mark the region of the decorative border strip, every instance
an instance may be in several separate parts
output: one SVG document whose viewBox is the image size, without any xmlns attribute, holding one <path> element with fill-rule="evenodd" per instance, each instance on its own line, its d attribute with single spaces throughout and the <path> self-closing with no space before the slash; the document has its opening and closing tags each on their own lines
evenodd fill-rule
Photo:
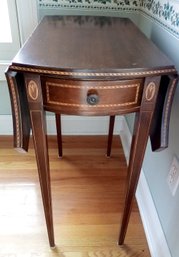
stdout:
<svg viewBox="0 0 179 257">
<path fill-rule="evenodd" d="M 79 85 L 74 85 L 66 84 L 62 84 L 56 83 L 48 82 L 46 83 L 48 90 L 49 88 L 49 86 L 54 86 L 64 88 L 71 88 L 86 89 L 104 89 L 102 90 L 109 89 L 113 89 L 126 88 L 130 88 L 134 87 L 138 88 L 140 85 L 139 83 L 135 84 L 131 84 L 130 86 L 130 84 L 126 85 L 122 84 L 123 85 L 105 86 L 99 86 L 93 87 L 95 86 L 84 86 L 86 87 Z"/>
<path fill-rule="evenodd" d="M 22 146 L 20 145 L 22 132 L 21 123 L 19 119 L 20 110 L 19 112 L 18 107 L 18 100 L 17 102 L 15 87 L 14 82 L 11 76 L 7 75 L 9 76 L 9 83 L 11 91 L 13 103 L 15 119 L 16 135 L 16 147 L 19 148 Z"/>
<path fill-rule="evenodd" d="M 140 10 L 141 14 L 142 12 L 144 16 L 145 15 L 150 19 L 153 21 L 155 21 L 157 23 L 172 34 L 173 35 L 178 38 L 179 38 L 179 31 L 178 31 L 174 28 L 169 25 L 166 24 L 168 23 L 164 23 L 158 18 L 153 15 L 152 15 L 146 11 L 144 10 Z"/>
<path fill-rule="evenodd" d="M 64 106 L 71 107 L 75 107 L 90 108 L 99 108 L 114 107 L 122 107 L 134 105 L 137 103 L 135 101 L 131 102 L 124 103 L 114 104 L 101 104 L 101 105 L 99 104 L 95 105 L 79 104 L 73 104 L 61 102 L 52 101 L 48 99 L 47 98 L 47 103 L 52 104 Z"/>
<path fill-rule="evenodd" d="M 92 107 L 96 108 L 97 107 L 101 108 L 108 107 L 120 107 L 129 106 L 137 104 L 139 95 L 140 84 L 123 85 L 107 86 L 101 86 L 94 88 L 96 87 L 85 86 L 87 87 L 76 85 L 60 84 L 48 82 L 46 84 L 46 91 L 47 99 L 47 103 L 64 106 L 77 107 L 87 108 Z M 55 86 L 65 88 L 69 88 L 88 89 L 110 89 L 129 88 L 136 88 L 136 91 L 135 100 L 131 102 L 122 103 L 114 104 L 99 104 L 91 106 L 92 105 L 82 104 L 74 104 L 61 102 L 50 100 L 49 86 Z"/>
<path fill-rule="evenodd" d="M 167 29 L 177 36 L 179 36 L 179 2 L 171 0 L 171 1 L 166 0 L 154 1 L 147 0 L 143 0 L 142 2 L 141 0 L 141 6 L 140 10 L 149 16 L 153 19 L 157 21 L 161 25 L 162 25 Z"/>
<path fill-rule="evenodd" d="M 166 74 L 175 73 L 177 72 L 175 68 L 158 70 L 151 71 L 131 72 L 110 72 L 112 73 L 102 72 L 98 73 L 94 72 L 75 72 L 61 71 L 55 70 L 37 69 L 25 67 L 18 66 L 12 65 L 10 67 L 11 70 L 16 71 L 23 71 L 36 73 L 47 74 L 63 76 L 83 77 L 125 77 L 133 76 L 132 77 L 138 76 L 155 75 Z"/>
<path fill-rule="evenodd" d="M 171 103 L 175 88 L 177 81 L 177 79 L 174 79 L 171 86 L 170 87 L 169 91 L 166 105 L 165 109 L 164 118 L 163 133 L 163 143 L 164 141 L 166 145 L 167 136 L 166 138 L 167 131 L 167 127 L 169 114 L 171 106 Z"/>
<path fill-rule="evenodd" d="M 46 8 L 50 9 L 59 8 L 66 8 L 81 9 L 96 10 L 94 9 L 107 10 L 129 10 L 127 11 L 133 10 L 137 10 L 140 6 L 140 0 L 124 1 L 126 0 L 38 0 L 39 9 L 40 8 Z"/>
<path fill-rule="evenodd" d="M 170 2 L 165 0 L 155 1 L 144 0 L 141 6 L 140 11 L 148 16 L 152 19 L 159 23 L 159 24 L 169 31 L 177 37 L 179 37 L 179 1 L 170 1 Z"/>
</svg>

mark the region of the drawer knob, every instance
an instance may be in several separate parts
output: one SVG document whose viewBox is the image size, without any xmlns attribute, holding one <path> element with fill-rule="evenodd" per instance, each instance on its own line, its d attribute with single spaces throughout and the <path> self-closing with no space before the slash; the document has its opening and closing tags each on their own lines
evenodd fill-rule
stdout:
<svg viewBox="0 0 179 257">
<path fill-rule="evenodd" d="M 97 93 L 95 92 L 88 92 L 87 97 L 87 103 L 90 105 L 96 105 L 99 101 L 99 97 Z"/>
</svg>

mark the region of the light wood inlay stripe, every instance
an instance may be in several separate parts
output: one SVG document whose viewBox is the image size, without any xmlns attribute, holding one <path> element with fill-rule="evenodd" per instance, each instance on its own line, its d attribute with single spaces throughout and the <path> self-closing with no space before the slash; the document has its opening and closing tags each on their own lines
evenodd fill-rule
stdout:
<svg viewBox="0 0 179 257">
<path fill-rule="evenodd" d="M 107 90 L 112 89 L 128 88 L 130 88 L 139 87 L 140 85 L 139 83 L 135 84 L 121 85 L 115 85 L 111 86 L 113 85 L 107 86 L 95 86 L 97 87 L 91 86 L 84 86 L 86 87 L 79 85 L 73 85 L 67 84 L 63 84 L 48 82 L 45 84 L 49 87 L 50 86 L 54 86 L 64 88 L 72 88 L 76 89 L 74 88 L 83 89 L 104 89 L 102 90 L 109 89 Z"/>
<path fill-rule="evenodd" d="M 19 119 L 19 115 L 20 113 L 18 109 L 19 109 L 18 106 L 15 88 L 14 82 L 11 76 L 9 76 L 10 87 L 11 89 L 13 103 L 14 109 L 15 119 L 16 135 L 16 146 L 17 148 L 20 147 L 20 140 L 22 132 L 20 134 L 21 128 L 21 124 Z"/>
<path fill-rule="evenodd" d="M 103 72 L 99 73 L 93 72 L 74 72 L 60 71 L 54 70 L 38 69 L 25 67 L 21 67 L 13 65 L 9 67 L 11 68 L 9 69 L 16 71 L 23 71 L 36 73 L 49 74 L 53 75 L 70 76 L 90 77 L 102 77 L 106 76 L 111 77 L 132 76 L 137 76 L 156 75 L 163 74 L 176 73 L 176 68 L 157 70 L 150 71 L 136 72 L 115 72 L 109 73 Z"/>
<path fill-rule="evenodd" d="M 174 87 L 175 89 L 176 79 L 174 79 L 170 88 L 168 97 L 166 106 L 164 119 L 163 134 L 163 140 L 166 140 L 167 127 L 168 121 L 168 116 L 171 103 L 173 93 Z"/>
</svg>

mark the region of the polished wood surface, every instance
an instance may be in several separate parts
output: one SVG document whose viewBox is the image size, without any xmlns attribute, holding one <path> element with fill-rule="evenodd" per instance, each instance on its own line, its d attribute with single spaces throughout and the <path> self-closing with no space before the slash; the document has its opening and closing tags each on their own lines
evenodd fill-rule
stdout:
<svg viewBox="0 0 179 257">
<path fill-rule="evenodd" d="M 56 69 L 64 71 L 76 71 L 81 70 L 86 71 L 109 72 L 130 71 L 141 71 L 157 69 L 161 70 L 165 67 L 173 67 L 173 63 L 151 42 L 147 38 L 129 19 L 116 17 L 100 17 L 78 16 L 50 16 L 44 18 L 40 25 L 34 32 L 23 48 L 18 54 L 13 61 L 13 65 L 20 65 L 30 67 L 42 67 L 48 69 Z"/>
<path fill-rule="evenodd" d="M 172 102 L 178 78 L 177 72 L 171 61 L 148 39 L 144 36 L 130 20 L 125 18 L 97 17 L 87 17 L 56 16 L 52 17 L 45 17 L 11 63 L 6 74 L 10 92 L 12 107 L 14 130 L 14 146 L 27 151 L 30 128 L 32 130 L 44 207 L 50 246 L 55 247 L 53 227 L 50 174 L 46 128 L 45 110 L 53 112 L 57 115 L 61 114 L 80 115 L 106 115 L 111 116 L 135 112 L 135 125 L 133 133 L 128 172 L 128 181 L 125 196 L 125 203 L 118 243 L 123 245 L 129 221 L 132 206 L 148 139 L 150 136 L 153 151 L 168 147 L 169 123 Z M 26 97 L 21 99 L 22 91 Z"/>
<path fill-rule="evenodd" d="M 62 159 L 58 159 L 56 137 L 49 137 L 49 154 L 51 169 L 51 179 L 54 216 L 54 222 L 56 242 L 56 249 L 49 249 L 40 189 L 38 178 L 35 154 L 32 141 L 30 143 L 29 152 L 25 154 L 20 154 L 12 148 L 12 137 L 4 137 L 0 136 L 0 201 L 1 205 L 0 212 L 0 256 L 37 257 L 91 257 L 95 256 L 102 257 L 107 257 L 111 256 L 118 257 L 149 257 L 150 255 L 136 202 L 134 203 L 125 243 L 123 246 L 117 246 L 117 240 L 120 222 L 122 215 L 124 200 L 125 186 L 127 175 L 127 168 L 119 136 L 114 136 L 113 145 L 113 149 L 111 158 L 106 158 L 105 154 L 107 141 L 107 136 L 85 136 L 63 137 L 64 155 Z"/>
</svg>

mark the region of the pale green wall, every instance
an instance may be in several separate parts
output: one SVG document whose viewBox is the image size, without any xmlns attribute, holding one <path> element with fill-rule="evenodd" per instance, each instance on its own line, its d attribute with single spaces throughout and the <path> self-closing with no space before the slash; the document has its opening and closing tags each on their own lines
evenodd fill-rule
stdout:
<svg viewBox="0 0 179 257">
<path fill-rule="evenodd" d="M 170 124 L 169 147 L 165 150 L 161 152 L 154 153 L 151 151 L 150 142 L 148 142 L 148 146 L 143 165 L 143 169 L 157 210 L 161 224 L 167 240 L 171 253 L 172 257 L 179 257 L 179 246 L 178 242 L 179 236 L 179 224 L 178 220 L 179 214 L 179 190 L 177 190 L 176 195 L 173 197 L 170 192 L 166 181 L 170 166 L 174 155 L 179 159 L 179 92 L 179 88 L 178 88 L 175 95 L 173 104 Z M 166 53 L 175 64 L 179 71 L 179 39 L 178 39 L 156 22 L 155 22 L 146 16 L 142 15 L 141 14 L 139 26 L 144 33 L 159 47 Z M 128 115 L 127 120 L 129 125 L 132 129 L 133 123 L 133 115 Z"/>
<path fill-rule="evenodd" d="M 7 83 L 4 81 L 0 81 L 0 97 L 1 95 L 0 99 L 1 97 L 0 104 L 0 115 L 6 115 L 11 114 L 11 111 L 10 102 L 8 90 Z"/>
</svg>

